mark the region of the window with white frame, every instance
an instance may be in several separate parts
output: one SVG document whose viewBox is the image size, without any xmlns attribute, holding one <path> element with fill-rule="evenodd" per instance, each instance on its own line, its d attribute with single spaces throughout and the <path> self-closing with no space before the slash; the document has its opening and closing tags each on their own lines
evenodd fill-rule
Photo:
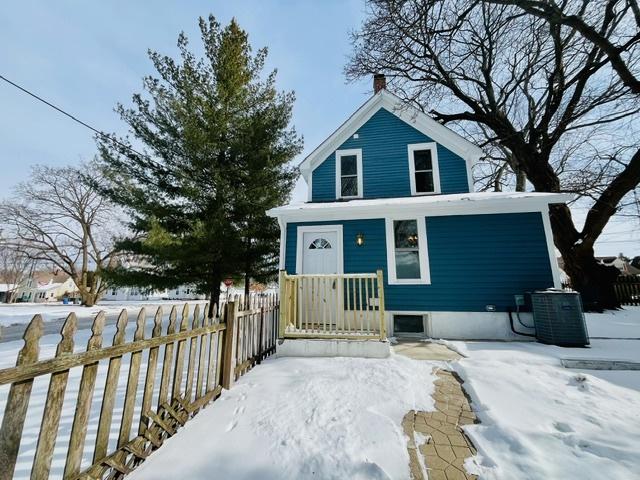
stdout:
<svg viewBox="0 0 640 480">
<path fill-rule="evenodd" d="M 350 150 L 340 150 L 336 151 L 336 198 L 357 198 L 362 197 L 363 184 L 362 179 L 362 154 L 361 149 L 354 149 Z"/>
<path fill-rule="evenodd" d="M 389 284 L 430 284 L 430 276 L 428 264 L 428 257 L 425 222 L 424 218 L 393 219 L 387 218 L 386 223 L 387 251 Z"/>
<path fill-rule="evenodd" d="M 410 177 L 411 191 L 412 195 L 419 195 L 440 193 L 440 185 L 436 143 L 432 142 L 431 143 L 413 144 L 408 145 L 408 150 Z"/>
</svg>

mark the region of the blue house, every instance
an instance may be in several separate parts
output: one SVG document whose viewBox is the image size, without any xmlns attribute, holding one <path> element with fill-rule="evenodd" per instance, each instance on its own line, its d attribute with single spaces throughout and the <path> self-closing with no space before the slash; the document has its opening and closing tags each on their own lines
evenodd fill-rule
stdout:
<svg viewBox="0 0 640 480">
<path fill-rule="evenodd" d="M 309 316 L 312 330 L 322 323 L 346 325 L 359 302 L 368 315 L 383 304 L 380 330 L 391 335 L 414 335 L 441 338 L 511 339 L 507 310 L 516 308 L 516 296 L 535 290 L 561 286 L 549 219 L 548 205 L 568 201 L 567 195 L 546 193 L 474 192 L 471 171 L 483 152 L 477 146 L 416 109 L 409 108 L 385 88 L 384 76 L 375 76 L 374 95 L 301 163 L 300 170 L 308 186 L 308 202 L 271 209 L 268 214 L 278 219 L 281 229 L 280 267 L 297 293 L 286 308 L 297 315 L 290 326 L 303 329 Z M 374 273 L 381 271 L 383 289 L 376 289 Z M 330 279 L 330 283 L 314 283 L 313 277 Z M 362 321 L 354 315 L 353 324 Z"/>
</svg>

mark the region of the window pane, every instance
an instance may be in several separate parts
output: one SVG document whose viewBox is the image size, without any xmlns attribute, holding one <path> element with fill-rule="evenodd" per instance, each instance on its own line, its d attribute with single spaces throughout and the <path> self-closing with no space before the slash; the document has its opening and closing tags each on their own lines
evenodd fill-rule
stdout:
<svg viewBox="0 0 640 480">
<path fill-rule="evenodd" d="M 424 170 L 431 170 L 432 168 L 431 150 L 418 150 L 414 152 L 415 171 Z"/>
<path fill-rule="evenodd" d="M 342 177 L 341 182 L 342 180 L 341 189 L 341 195 L 344 197 L 357 196 L 358 192 L 357 187 L 357 179 L 356 175 L 351 177 Z"/>
<path fill-rule="evenodd" d="M 354 155 L 350 155 L 346 156 L 341 156 L 341 175 L 357 175 L 357 157 Z"/>
<path fill-rule="evenodd" d="M 394 333 L 424 333 L 424 326 L 423 317 L 419 315 L 394 315 Z"/>
<path fill-rule="evenodd" d="M 394 228 L 395 248 L 418 248 L 418 243 L 417 220 L 403 220 L 401 221 L 394 221 Z"/>
<path fill-rule="evenodd" d="M 416 193 L 434 192 L 433 172 L 416 172 L 415 176 L 416 188 Z"/>
<path fill-rule="evenodd" d="M 396 261 L 396 277 L 399 279 L 420 279 L 419 251 L 395 251 Z"/>
</svg>

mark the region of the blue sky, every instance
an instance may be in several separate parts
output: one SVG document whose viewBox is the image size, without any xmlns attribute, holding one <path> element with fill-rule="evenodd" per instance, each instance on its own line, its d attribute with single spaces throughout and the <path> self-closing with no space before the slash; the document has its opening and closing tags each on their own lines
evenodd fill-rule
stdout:
<svg viewBox="0 0 640 480">
<path fill-rule="evenodd" d="M 350 50 L 348 32 L 358 27 L 364 16 L 364 0 L 282 1 L 155 1 L 137 2 L 118 0 L 95 2 L 60 0 L 54 2 L 26 0 L 0 3 L 0 73 L 49 100 L 97 128 L 108 132 L 125 133 L 124 126 L 113 111 L 116 102 L 129 103 L 132 93 L 141 91 L 143 76 L 154 72 L 146 53 L 148 48 L 175 56 L 177 35 L 183 29 L 191 39 L 195 49 L 199 44 L 197 18 L 212 13 L 225 24 L 234 16 L 249 34 L 253 48 L 269 47 L 268 69 L 278 68 L 278 88 L 296 91 L 297 99 L 294 110 L 294 125 L 305 139 L 305 149 L 298 161 L 322 141 L 371 94 L 371 81 L 346 84 L 343 68 Z M 14 185 L 28 177 L 30 167 L 35 164 L 66 165 L 92 158 L 96 151 L 92 132 L 0 81 L 0 198 L 7 197 Z M 597 249 L 598 253 L 610 255 L 621 251 L 639 254 L 638 241 L 628 241 L 630 236 L 615 233 L 629 230 L 629 219 L 615 219 Z M 300 181 L 294 192 L 294 199 L 301 200 L 306 197 L 306 187 Z"/>
</svg>

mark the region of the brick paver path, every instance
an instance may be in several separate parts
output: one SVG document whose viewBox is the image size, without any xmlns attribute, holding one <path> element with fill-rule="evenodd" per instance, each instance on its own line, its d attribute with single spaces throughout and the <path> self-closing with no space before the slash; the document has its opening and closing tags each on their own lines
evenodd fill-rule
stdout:
<svg viewBox="0 0 640 480">
<path fill-rule="evenodd" d="M 466 459 L 476 454 L 476 449 L 460 427 L 464 425 L 476 423 L 477 419 L 463 390 L 461 380 L 452 372 L 437 368 L 434 397 L 436 412 L 411 411 L 404 416 L 403 429 L 408 438 L 408 448 L 412 480 L 426 480 L 423 472 L 427 472 L 428 480 L 462 480 L 478 478 L 466 472 L 464 465 Z M 398 351 L 398 353 L 414 358 L 416 352 Z"/>
</svg>

